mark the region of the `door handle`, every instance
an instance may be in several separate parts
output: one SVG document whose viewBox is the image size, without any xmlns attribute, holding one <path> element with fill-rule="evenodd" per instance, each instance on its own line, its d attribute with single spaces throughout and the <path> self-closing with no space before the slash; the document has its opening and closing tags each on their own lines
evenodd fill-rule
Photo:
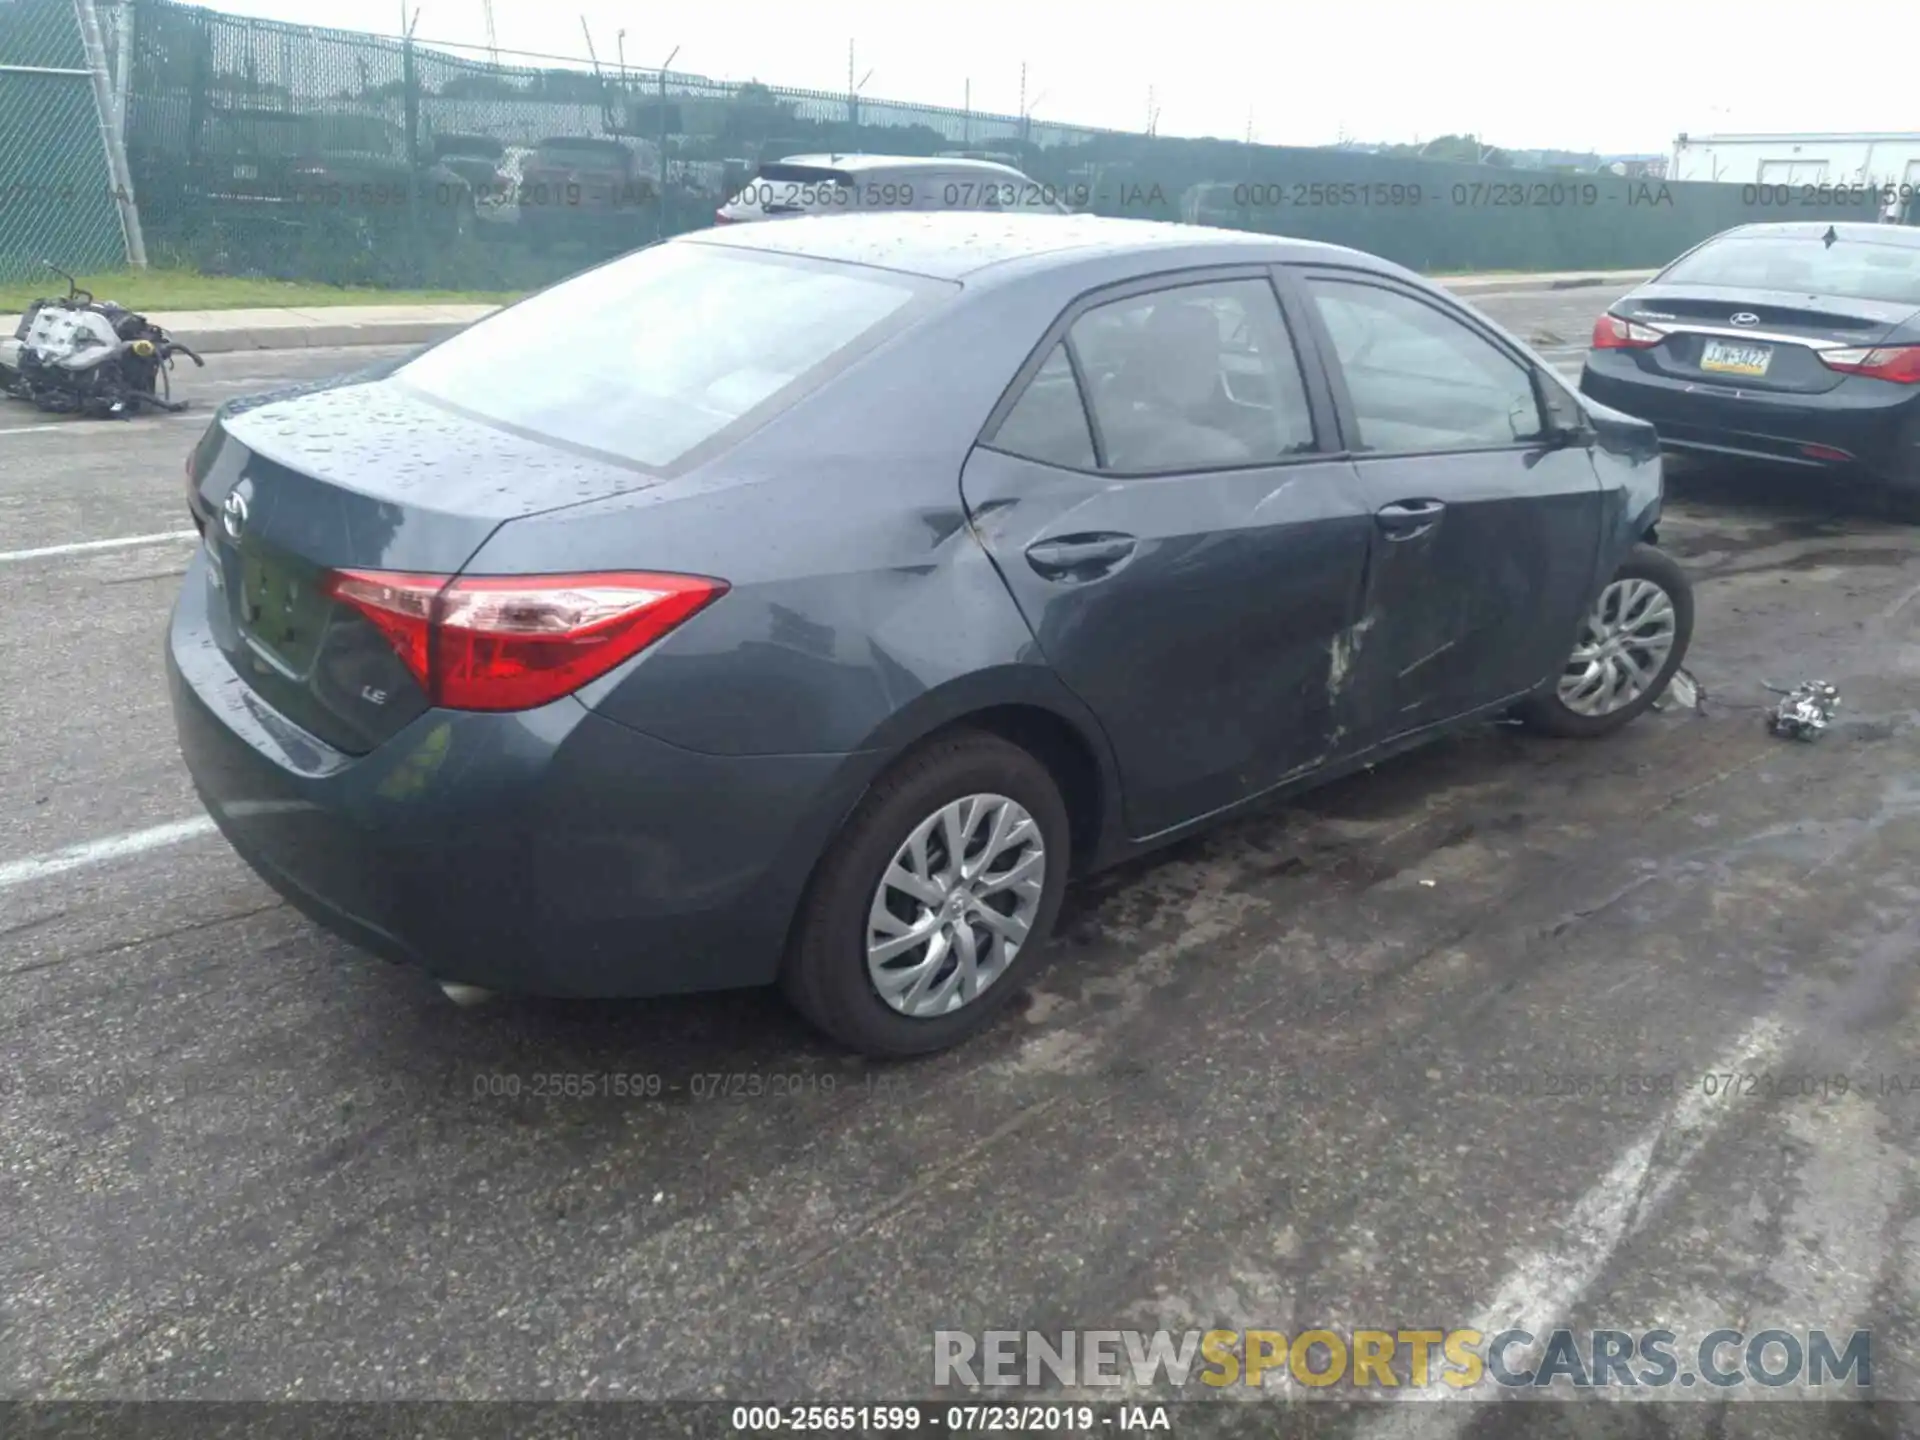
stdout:
<svg viewBox="0 0 1920 1440">
<path fill-rule="evenodd" d="M 1025 551 L 1031 565 L 1043 578 L 1062 581 L 1082 581 L 1101 578 L 1132 556 L 1138 541 L 1132 536 L 1114 533 L 1069 536 L 1036 542 Z"/>
<path fill-rule="evenodd" d="M 1391 540 L 1410 539 L 1426 532 L 1439 521 L 1445 510 L 1445 504 L 1435 500 L 1410 500 L 1390 504 L 1376 512 L 1376 524 Z"/>
</svg>

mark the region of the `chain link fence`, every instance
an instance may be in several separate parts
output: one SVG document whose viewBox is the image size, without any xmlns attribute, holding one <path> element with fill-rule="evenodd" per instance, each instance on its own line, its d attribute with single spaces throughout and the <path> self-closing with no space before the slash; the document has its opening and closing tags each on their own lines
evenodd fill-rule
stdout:
<svg viewBox="0 0 1920 1440">
<path fill-rule="evenodd" d="M 126 109 L 124 137 L 151 261 L 211 273 L 385 287 L 508 291 L 539 286 L 612 254 L 711 223 L 714 212 L 768 160 L 800 153 L 972 154 L 1011 162 L 1079 210 L 1274 232 L 1350 245 L 1429 271 L 1637 268 L 1660 265 L 1706 236 L 1746 220 L 1784 218 L 1741 186 L 1525 171 L 1356 152 L 1169 138 L 680 74 L 573 65 L 504 65 L 424 43 L 236 17 L 167 0 L 124 0 L 130 25 L 103 24 Z M 0 73 L 0 133 L 28 137 L 0 154 L 0 176 L 19 175 L 23 189 L 0 218 L 0 272 L 51 251 L 81 267 L 116 258 L 119 239 L 86 78 L 70 0 L 0 0 L 0 59 L 34 54 L 61 74 Z M 1872 197 L 1794 205 L 1788 218 L 1873 218 Z"/>
<path fill-rule="evenodd" d="M 78 270 L 110 268 L 126 262 L 125 238 L 111 182 L 93 84 L 74 0 L 0 0 L 0 283 L 44 275 L 43 260 Z"/>
</svg>

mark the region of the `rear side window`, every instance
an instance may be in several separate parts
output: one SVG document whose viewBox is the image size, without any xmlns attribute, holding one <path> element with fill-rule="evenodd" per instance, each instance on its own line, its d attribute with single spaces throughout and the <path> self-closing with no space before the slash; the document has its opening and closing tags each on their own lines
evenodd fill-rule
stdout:
<svg viewBox="0 0 1920 1440">
<path fill-rule="evenodd" d="M 913 302 L 956 289 L 937 281 L 868 268 L 769 256 L 696 242 L 654 246 L 559 284 L 489 318 L 421 355 L 395 373 L 402 383 L 459 410 L 542 439 L 604 453 L 651 468 L 667 467 L 737 423 L 763 419 L 885 336 Z"/>
<path fill-rule="evenodd" d="M 1096 458 L 1090 430 L 1080 391 L 1064 346 L 1057 344 L 995 433 L 991 447 L 1048 465 L 1087 470 L 1095 468 Z"/>
<path fill-rule="evenodd" d="M 1920 305 L 1920 246 L 1880 243 L 1869 240 L 1839 239 L 1829 247 L 1818 234 L 1798 235 L 1728 236 L 1710 242 L 1677 262 L 1660 277 L 1661 283 L 1684 283 L 1789 292 Z"/>
<path fill-rule="evenodd" d="M 1069 333 L 1085 382 L 1103 450 L 1104 468 L 1123 473 L 1148 473 L 1267 464 L 1315 449 L 1315 437 L 1298 359 L 1273 290 L 1265 280 L 1239 280 L 1178 287 L 1123 299 L 1086 312 Z"/>
</svg>

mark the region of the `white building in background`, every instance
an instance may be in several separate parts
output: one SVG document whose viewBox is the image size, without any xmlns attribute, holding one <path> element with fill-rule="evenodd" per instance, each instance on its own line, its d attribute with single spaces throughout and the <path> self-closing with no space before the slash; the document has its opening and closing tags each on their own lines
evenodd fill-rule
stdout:
<svg viewBox="0 0 1920 1440">
<path fill-rule="evenodd" d="M 1906 187 L 1908 197 L 1920 190 L 1920 133 L 1840 133 L 1832 134 L 1746 134 L 1679 136 L 1675 143 L 1668 179 L 1714 181 L 1746 185 L 1854 185 Z"/>
</svg>

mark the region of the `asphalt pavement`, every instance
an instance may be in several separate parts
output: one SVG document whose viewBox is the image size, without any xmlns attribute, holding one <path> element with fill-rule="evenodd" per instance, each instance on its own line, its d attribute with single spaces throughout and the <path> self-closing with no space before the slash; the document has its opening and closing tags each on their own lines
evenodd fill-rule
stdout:
<svg viewBox="0 0 1920 1440">
<path fill-rule="evenodd" d="M 1676 482 L 1663 537 L 1698 582 L 1697 712 L 1669 704 L 1605 742 L 1554 742 L 1492 724 L 1260 814 L 1071 891 L 1050 968 L 1002 1025 L 957 1053 L 895 1067 L 848 1060 L 762 993 L 627 1004 L 502 1003 L 457 1010 L 423 977 L 360 954 L 294 915 L 208 830 L 175 751 L 160 662 L 164 619 L 189 552 L 181 467 L 205 417 L 62 423 L 10 406 L 0 420 L 0 1395 L 45 1398 L 892 1398 L 930 1393 L 935 1331 L 1466 1326 L 1871 1329 L 1876 1394 L 1920 1400 L 1920 1011 L 1920 561 L 1913 530 L 1868 519 L 1819 489 L 1737 472 Z M 368 364 L 382 351 L 218 355 L 179 384 L 197 402 Z M 1483 307 L 1570 369 L 1608 292 L 1488 296 Z M 1521 1433 L 1547 1421 L 1421 1404 L 1352 1415 L 1325 1406 L 1326 1434 Z M 1805 746 L 1767 735 L 1765 682 L 1836 681 L 1845 703 L 1831 732 Z M 1733 1422 L 1676 1406 L 1660 1434 L 1823 1434 L 1804 1405 L 1752 1404 Z"/>
</svg>

